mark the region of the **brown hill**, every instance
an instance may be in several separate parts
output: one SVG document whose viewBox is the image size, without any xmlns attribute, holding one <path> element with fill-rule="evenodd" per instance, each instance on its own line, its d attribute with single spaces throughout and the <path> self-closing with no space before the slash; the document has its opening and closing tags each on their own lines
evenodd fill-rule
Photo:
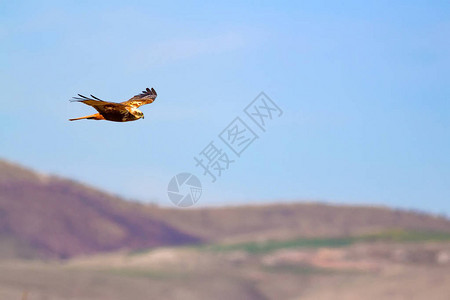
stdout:
<svg viewBox="0 0 450 300">
<path fill-rule="evenodd" d="M 339 237 L 381 232 L 386 230 L 399 229 L 417 231 L 450 232 L 450 221 L 443 217 L 426 214 L 421 212 L 392 209 L 386 207 L 338 205 L 334 205 L 319 203 L 287 203 L 281 204 L 252 205 L 216 208 L 205 208 L 182 210 L 163 208 L 153 208 L 147 212 L 155 216 L 161 217 L 172 225 L 200 238 L 211 241 L 240 241 L 278 239 L 288 239 L 300 237 Z"/>
<path fill-rule="evenodd" d="M 127 202 L 107 194 L 72 181 L 54 177 L 45 176 L 10 163 L 0 161 L 0 256 L 7 257 L 15 256 L 24 257 L 60 257 L 64 258 L 69 256 L 121 249 L 135 249 L 165 245 L 172 245 L 198 242 L 198 239 L 174 228 L 156 217 L 142 212 L 142 205 Z"/>
<path fill-rule="evenodd" d="M 312 203 L 280 204 L 213 208 L 181 209 L 167 208 L 128 202 L 95 189 L 69 180 L 43 175 L 16 165 L 0 160 L 0 257 L 65 257 L 124 249 L 132 250 L 167 245 L 177 245 L 200 242 L 235 242 L 257 240 L 277 239 L 281 240 L 302 237 L 337 237 L 370 233 L 393 229 L 450 232 L 450 220 L 421 213 L 396 210 L 381 207 L 341 206 Z"/>
</svg>

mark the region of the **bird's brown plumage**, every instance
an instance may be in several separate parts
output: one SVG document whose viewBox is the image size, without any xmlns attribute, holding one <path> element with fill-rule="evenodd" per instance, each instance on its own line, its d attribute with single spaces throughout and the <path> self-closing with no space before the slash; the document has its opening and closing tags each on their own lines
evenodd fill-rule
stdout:
<svg viewBox="0 0 450 300">
<path fill-rule="evenodd" d="M 72 101 L 81 102 L 94 108 L 98 111 L 98 114 L 72 119 L 68 119 L 71 121 L 83 119 L 106 120 L 118 122 L 124 122 L 137 120 L 143 117 L 143 113 L 139 110 L 137 108 L 143 105 L 152 103 L 156 99 L 157 95 L 156 90 L 148 88 L 140 94 L 136 95 L 128 100 L 120 103 L 110 102 L 102 100 L 92 95 L 89 95 L 93 98 L 89 98 L 82 95 L 78 94 L 79 97 L 73 97 Z"/>
<path fill-rule="evenodd" d="M 120 103 L 122 104 L 132 106 L 136 108 L 146 104 L 150 104 L 154 101 L 157 96 L 157 95 L 156 91 L 152 88 L 153 89 L 145 88 L 147 89 L 140 94 L 136 95 L 128 100 Z"/>
</svg>

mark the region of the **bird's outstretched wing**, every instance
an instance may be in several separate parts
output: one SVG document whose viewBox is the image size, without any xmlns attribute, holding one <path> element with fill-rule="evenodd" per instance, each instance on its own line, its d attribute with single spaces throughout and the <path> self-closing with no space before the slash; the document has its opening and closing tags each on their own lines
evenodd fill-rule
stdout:
<svg viewBox="0 0 450 300">
<path fill-rule="evenodd" d="M 153 103 L 157 95 L 156 91 L 152 88 L 153 89 L 145 88 L 147 89 L 140 94 L 139 94 L 126 101 L 120 103 L 127 106 L 131 106 L 137 108 L 143 105 Z"/>
<path fill-rule="evenodd" d="M 110 104 L 118 104 L 120 103 L 109 102 L 102 100 L 92 95 L 89 95 L 93 98 L 89 98 L 80 94 L 77 95 L 80 97 L 74 97 L 69 101 L 74 102 L 81 102 L 88 105 L 93 107 L 109 105 Z"/>
<path fill-rule="evenodd" d="M 80 97 L 72 97 L 74 98 L 69 101 L 74 102 L 81 102 L 87 105 L 94 107 L 98 112 L 102 113 L 106 111 L 116 110 L 118 111 L 122 111 L 120 110 L 126 111 L 125 105 L 118 103 L 104 101 L 92 95 L 90 96 L 93 98 L 89 98 L 80 94 L 77 95 Z"/>
</svg>

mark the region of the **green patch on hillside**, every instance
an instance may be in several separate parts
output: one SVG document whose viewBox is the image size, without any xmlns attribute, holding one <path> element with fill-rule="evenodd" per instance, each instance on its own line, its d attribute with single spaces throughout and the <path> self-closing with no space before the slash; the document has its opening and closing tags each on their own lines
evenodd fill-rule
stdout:
<svg viewBox="0 0 450 300">
<path fill-rule="evenodd" d="M 341 272 L 329 269 L 321 268 L 313 266 L 305 265 L 278 265 L 276 266 L 266 266 L 262 267 L 262 270 L 266 272 L 273 273 L 289 273 L 299 275 L 303 275 L 307 276 L 314 275 L 331 275 L 339 273 L 343 273 Z"/>
<path fill-rule="evenodd" d="M 394 229 L 372 234 L 367 234 L 358 236 L 348 237 L 318 238 L 299 238 L 291 240 L 277 241 L 271 240 L 263 242 L 248 242 L 233 244 L 217 244 L 201 247 L 204 249 L 211 251 L 245 251 L 249 253 L 266 253 L 281 249 L 292 248 L 331 248 L 344 247 L 359 242 L 432 242 L 441 242 L 450 241 L 450 232 L 432 232 L 418 231 L 398 230 Z"/>
<path fill-rule="evenodd" d="M 382 232 L 371 234 L 362 235 L 355 238 L 355 240 L 360 241 L 368 241 L 366 242 L 375 241 L 381 241 L 404 242 L 420 242 L 433 241 L 437 242 L 444 241 L 450 241 L 450 232 L 415 231 L 411 231 L 400 229 L 395 229 L 391 230 L 383 231 Z"/>
</svg>

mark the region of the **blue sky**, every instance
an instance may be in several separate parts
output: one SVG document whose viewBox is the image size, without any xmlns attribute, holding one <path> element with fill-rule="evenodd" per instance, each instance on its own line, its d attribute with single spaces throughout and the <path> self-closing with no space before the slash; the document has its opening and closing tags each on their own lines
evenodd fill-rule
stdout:
<svg viewBox="0 0 450 300">
<path fill-rule="evenodd" d="M 265 201 L 318 200 L 336 203 L 370 203 L 450 214 L 450 38 L 450 4 L 446 1 L 367 1 L 253 2 L 231 1 L 222 3 L 143 1 L 1 1 L 0 6 L 0 157 L 49 173 L 70 177 L 129 198 L 170 205 L 166 192 L 168 182 L 175 174 L 185 171 L 194 173 L 202 181 L 204 189 L 199 205 L 250 203 Z M 283 115 L 272 122 L 268 128 L 214 184 L 202 175 L 193 158 L 212 141 L 219 143 L 218 135 L 262 90 L 283 109 Z M 154 87 L 158 93 L 157 101 L 142 108 L 146 119 L 128 123 L 84 121 L 68 122 L 67 118 L 93 114 L 93 108 L 67 101 L 78 93 L 91 94 L 110 101 L 123 101 L 147 87 Z"/>
</svg>

